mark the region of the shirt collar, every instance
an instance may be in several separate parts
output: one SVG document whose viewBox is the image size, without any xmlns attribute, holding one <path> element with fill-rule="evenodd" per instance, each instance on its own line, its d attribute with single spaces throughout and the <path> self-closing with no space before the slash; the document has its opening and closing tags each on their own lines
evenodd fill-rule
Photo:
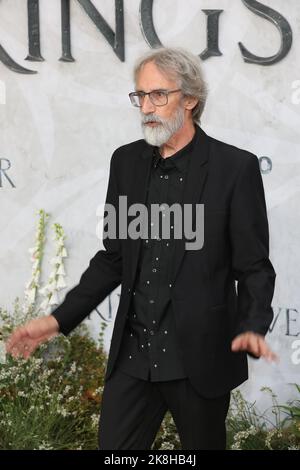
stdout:
<svg viewBox="0 0 300 470">
<path fill-rule="evenodd" d="M 191 141 L 185 146 L 174 154 L 168 157 L 164 158 L 161 155 L 159 151 L 159 147 L 153 145 L 153 165 L 155 168 L 158 164 L 162 168 L 166 170 L 176 167 L 180 172 L 184 171 L 187 165 L 188 161 L 188 157 L 192 150 L 194 146 L 197 139 L 198 133 L 198 127 L 196 124 L 195 129 L 195 133 Z"/>
</svg>

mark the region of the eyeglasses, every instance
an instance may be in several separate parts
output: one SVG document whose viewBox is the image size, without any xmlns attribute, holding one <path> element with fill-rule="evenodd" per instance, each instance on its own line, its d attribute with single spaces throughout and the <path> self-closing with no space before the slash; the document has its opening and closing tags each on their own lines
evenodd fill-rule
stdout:
<svg viewBox="0 0 300 470">
<path fill-rule="evenodd" d="M 141 107 L 143 105 L 144 99 L 146 95 L 149 95 L 150 101 L 156 106 L 163 106 L 167 104 L 168 102 L 168 95 L 176 92 L 181 91 L 181 89 L 171 90 L 158 89 L 147 93 L 142 91 L 134 92 L 129 93 L 129 97 L 133 106 L 137 107 Z"/>
</svg>

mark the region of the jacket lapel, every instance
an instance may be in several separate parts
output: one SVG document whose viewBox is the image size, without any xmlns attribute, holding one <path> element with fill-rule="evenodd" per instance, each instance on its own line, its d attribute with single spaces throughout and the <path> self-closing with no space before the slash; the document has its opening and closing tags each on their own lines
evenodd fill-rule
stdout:
<svg viewBox="0 0 300 470">
<path fill-rule="evenodd" d="M 192 204 L 193 207 L 197 203 L 201 203 L 201 199 L 208 172 L 208 166 L 207 164 L 209 156 L 209 137 L 198 125 L 198 137 L 192 152 L 188 168 L 183 194 L 182 205 L 182 209 L 184 208 L 184 204 Z M 186 250 L 185 243 L 189 241 L 183 232 L 183 238 L 174 240 L 175 246 L 174 254 L 171 271 L 171 278 L 174 282 L 177 275 Z M 195 227 L 195 212 L 193 209 L 193 215 L 192 226 Z"/>
<path fill-rule="evenodd" d="M 147 189 L 151 171 L 153 151 L 153 147 L 147 144 L 142 152 L 136 160 L 136 164 L 134 170 L 134 178 L 133 176 L 134 185 L 128 198 L 128 207 L 132 204 L 137 203 L 141 203 L 146 204 L 147 193 Z M 131 250 L 131 267 L 132 283 L 134 281 L 137 265 L 142 240 L 143 239 L 139 238 L 135 240 L 130 239 L 129 245 Z"/>
</svg>

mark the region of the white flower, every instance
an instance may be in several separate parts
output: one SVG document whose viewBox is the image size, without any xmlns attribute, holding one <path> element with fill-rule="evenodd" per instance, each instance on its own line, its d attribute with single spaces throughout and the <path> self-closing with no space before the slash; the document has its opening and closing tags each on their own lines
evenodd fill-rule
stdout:
<svg viewBox="0 0 300 470">
<path fill-rule="evenodd" d="M 235 434 L 234 439 L 234 443 L 231 447 L 232 450 L 241 450 L 241 445 L 243 441 L 247 439 L 250 435 L 255 435 L 257 432 L 257 430 L 252 424 L 248 429 L 244 431 L 240 431 Z"/>
<path fill-rule="evenodd" d="M 273 437 L 277 436 L 278 437 L 282 437 L 282 433 L 278 428 L 277 430 L 276 428 L 270 431 L 269 431 L 265 439 L 265 443 L 267 447 L 269 450 L 273 450 L 271 442 L 273 438 Z"/>
<path fill-rule="evenodd" d="M 5 343 L 2 341 L 0 341 L 0 364 L 6 362 L 6 352 Z"/>
<path fill-rule="evenodd" d="M 59 300 L 58 299 L 57 293 L 54 291 L 52 294 L 51 299 L 50 297 L 49 305 L 54 305 L 58 304 Z"/>
<path fill-rule="evenodd" d="M 65 276 L 64 275 L 66 274 L 64 268 L 63 264 L 61 264 L 58 269 L 57 272 L 57 274 Z"/>
<path fill-rule="evenodd" d="M 56 249 L 55 256 L 49 261 L 53 267 L 49 277 L 48 282 L 44 288 L 40 291 L 41 295 L 46 296 L 47 298 L 47 303 L 42 303 L 40 308 L 50 307 L 59 303 L 57 291 L 66 287 L 66 283 L 62 277 L 66 275 L 63 264 L 63 258 L 66 254 L 66 251 L 64 247 L 64 238 L 65 238 L 62 227 L 58 224 L 54 224 L 53 227 L 55 231 L 55 234 L 52 239 L 56 242 Z"/>
<path fill-rule="evenodd" d="M 66 385 L 66 386 L 63 393 L 66 394 L 68 394 L 69 390 L 70 392 L 71 386 L 70 385 Z"/>
<path fill-rule="evenodd" d="M 53 265 L 60 264 L 62 260 L 62 257 L 60 256 L 56 256 L 54 257 L 50 260 L 51 265 L 52 264 Z"/>
<path fill-rule="evenodd" d="M 47 297 L 40 305 L 39 309 L 42 310 L 44 310 L 48 308 L 49 306 L 49 300 Z"/>
<path fill-rule="evenodd" d="M 39 265 L 40 262 L 39 259 L 34 258 L 32 259 L 33 263 L 32 267 L 33 271 L 35 271 Z"/>
<path fill-rule="evenodd" d="M 67 286 L 67 285 L 63 277 L 64 276 L 59 276 L 58 279 L 56 286 L 58 288 L 63 288 Z"/>
<path fill-rule="evenodd" d="M 47 295 L 47 292 L 48 294 L 51 290 L 51 288 L 50 284 L 46 284 L 43 288 L 39 289 L 39 293 L 42 295 Z"/>
<path fill-rule="evenodd" d="M 49 277 L 49 283 L 50 289 L 51 291 L 53 287 L 54 286 L 50 284 L 53 284 L 55 282 L 56 278 L 56 271 L 52 271 Z"/>
<path fill-rule="evenodd" d="M 28 301 L 30 302 L 28 303 L 33 303 L 35 299 L 36 293 L 36 288 L 34 288 L 30 289 L 27 293 L 27 297 L 26 295 Z"/>
<path fill-rule="evenodd" d="M 51 450 L 53 449 L 51 445 L 48 443 L 44 441 L 42 441 L 38 448 L 38 450 Z"/>
<path fill-rule="evenodd" d="M 98 425 L 99 420 L 99 416 L 97 414 L 93 414 L 91 417 L 92 427 L 97 427 Z"/>
<path fill-rule="evenodd" d="M 163 442 L 161 446 L 161 450 L 173 450 L 174 448 L 174 444 L 173 444 L 169 442 Z"/>
</svg>

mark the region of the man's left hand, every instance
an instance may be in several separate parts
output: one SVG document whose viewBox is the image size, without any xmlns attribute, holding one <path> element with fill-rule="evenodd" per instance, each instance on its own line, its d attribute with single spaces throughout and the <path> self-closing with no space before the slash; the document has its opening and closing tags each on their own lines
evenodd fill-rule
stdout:
<svg viewBox="0 0 300 470">
<path fill-rule="evenodd" d="M 235 337 L 231 344 L 232 351 L 245 351 L 253 355 L 258 358 L 263 357 L 269 362 L 273 361 L 278 362 L 279 360 L 278 356 L 270 349 L 265 340 L 263 335 L 261 335 L 250 331 L 241 334 Z"/>
</svg>

